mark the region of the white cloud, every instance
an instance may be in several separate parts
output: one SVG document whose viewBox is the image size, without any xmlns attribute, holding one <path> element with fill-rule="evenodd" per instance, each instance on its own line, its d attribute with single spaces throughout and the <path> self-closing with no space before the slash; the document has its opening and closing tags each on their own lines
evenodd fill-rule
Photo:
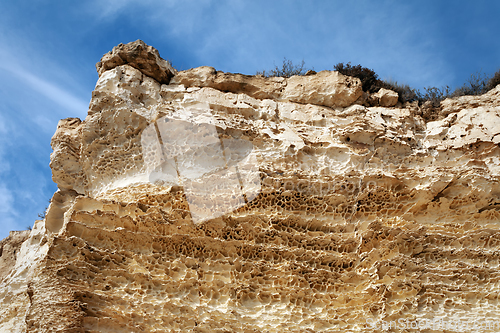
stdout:
<svg viewBox="0 0 500 333">
<path fill-rule="evenodd" d="M 8 131 L 8 125 L 5 118 L 1 113 L 0 116 L 0 178 L 2 174 L 2 173 L 6 172 L 10 169 L 10 165 L 4 155 L 4 151 L 6 146 L 9 134 Z"/>
<path fill-rule="evenodd" d="M 1 225 L 0 234 L 0 240 L 8 236 L 9 231 L 14 230 L 19 230 L 20 228 L 17 222 L 15 221 L 19 220 L 16 218 L 17 214 L 13 206 L 14 202 L 13 196 L 11 192 L 4 184 L 0 183 L 0 227 Z"/>
<path fill-rule="evenodd" d="M 82 99 L 73 95 L 72 93 L 62 88 L 58 85 L 41 78 L 33 74 L 10 62 L 10 66 L 6 66 L 0 63 L 0 68 L 9 72 L 25 83 L 30 87 L 50 100 L 60 105 L 66 110 L 71 111 L 75 113 L 80 114 L 88 109 L 88 103 Z"/>
<path fill-rule="evenodd" d="M 5 157 L 1 147 L 0 148 L 0 178 L 2 174 L 8 172 L 10 169 L 10 165 L 6 158 Z M 3 145 L 3 139 L 2 141 L 0 137 L 0 145 Z"/>
<path fill-rule="evenodd" d="M 331 69 L 338 62 L 351 62 L 372 68 L 384 78 L 389 77 L 417 86 L 440 85 L 453 80 L 452 71 L 439 51 L 440 47 L 437 25 L 430 13 L 415 15 L 415 5 L 391 1 L 326 2 L 314 7 L 302 2 L 284 2 L 200 1 L 193 7 L 189 2 L 148 0 L 139 4 L 130 0 L 122 1 L 111 0 L 102 2 L 98 1 L 93 3 L 102 14 L 100 18 L 115 19 L 120 15 L 134 24 L 144 23 L 156 31 L 152 38 L 162 37 L 172 42 L 179 43 L 178 47 L 190 47 L 189 52 L 201 61 L 218 69 L 249 73 L 270 67 L 273 62 L 280 62 L 285 55 L 288 59 L 306 60 L 306 65 L 313 66 L 318 70 Z M 159 48 L 163 45 L 152 45 Z"/>
<path fill-rule="evenodd" d="M 0 116 L 0 134 L 5 134 L 7 131 L 7 126 L 5 118 L 4 118 L 1 113 Z"/>
<path fill-rule="evenodd" d="M 13 205 L 13 197 L 11 193 L 7 188 L 5 185 L 0 183 L 0 213 L 3 214 L 7 214 L 5 213 L 11 214 L 14 212 Z"/>
<path fill-rule="evenodd" d="M 128 10 L 134 15 L 138 15 L 140 13 L 135 9 L 139 8 L 143 10 L 147 10 L 149 15 L 160 14 L 163 19 L 174 20 L 177 18 L 173 15 L 165 15 L 164 9 L 171 9 L 175 6 L 180 6 L 184 5 L 194 11 L 205 3 L 212 1 L 210 0 L 205 0 L 197 1 L 195 6 L 190 3 L 179 0 L 144 0 L 140 2 L 133 0 L 96 0 L 86 3 L 83 8 L 87 13 L 87 14 L 98 20 L 108 20 L 113 19 L 122 14 Z"/>
</svg>

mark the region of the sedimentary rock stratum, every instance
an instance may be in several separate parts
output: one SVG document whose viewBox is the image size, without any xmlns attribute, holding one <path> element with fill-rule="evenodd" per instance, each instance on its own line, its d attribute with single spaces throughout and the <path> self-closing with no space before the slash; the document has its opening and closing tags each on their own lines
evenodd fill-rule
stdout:
<svg viewBox="0 0 500 333">
<path fill-rule="evenodd" d="M 58 188 L 43 220 L 36 221 L 32 232 L 14 232 L 0 244 L 0 332 L 374 332 L 398 323 L 400 331 L 415 329 L 408 324 L 432 322 L 427 332 L 443 332 L 439 324 L 459 322 L 477 326 L 500 320 L 499 294 L 500 224 L 500 86 L 483 95 L 449 99 L 442 102 L 440 114 L 433 122 L 422 118 L 418 105 L 397 103 L 397 94 L 385 89 L 369 97 L 362 91 L 360 80 L 332 71 L 288 78 L 271 78 L 219 72 L 208 66 L 178 72 L 150 46 L 138 41 L 116 47 L 96 64 L 99 76 L 85 119 L 69 118 L 60 121 L 52 139 L 51 169 Z M 367 97 L 378 105 L 368 107 Z"/>
</svg>

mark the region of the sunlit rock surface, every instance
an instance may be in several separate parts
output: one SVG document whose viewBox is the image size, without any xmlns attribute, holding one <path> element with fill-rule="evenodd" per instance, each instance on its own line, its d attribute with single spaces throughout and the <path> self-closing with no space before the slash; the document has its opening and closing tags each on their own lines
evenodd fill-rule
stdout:
<svg viewBox="0 0 500 333">
<path fill-rule="evenodd" d="M 500 235 L 500 86 L 484 95 L 443 101 L 442 117 L 429 123 L 415 113 L 414 107 L 366 107 L 355 103 L 362 95 L 360 80 L 327 71 L 302 77 L 268 78 L 218 72 L 207 66 L 176 73 L 159 56 L 156 50 L 139 41 L 115 48 L 98 63 L 99 76 L 86 119 L 61 119 L 52 141 L 51 168 L 59 190 L 54 194 L 45 219 L 36 222 L 32 231 L 10 236 L 0 244 L 0 332 L 338 332 L 411 331 L 415 322 L 432 321 L 425 332 L 464 331 L 461 327 L 441 326 L 457 320 L 469 325 L 491 325 L 491 331 L 500 331 L 499 283 Z M 381 105 L 395 105 L 394 93 L 386 90 L 375 97 Z"/>
</svg>

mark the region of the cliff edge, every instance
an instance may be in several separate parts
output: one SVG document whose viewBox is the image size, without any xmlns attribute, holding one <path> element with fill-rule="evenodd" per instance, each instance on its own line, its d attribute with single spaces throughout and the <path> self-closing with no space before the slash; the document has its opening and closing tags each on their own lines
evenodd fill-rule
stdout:
<svg viewBox="0 0 500 333">
<path fill-rule="evenodd" d="M 150 46 L 140 41 L 117 46 L 96 65 L 99 75 L 86 119 L 69 118 L 60 121 L 52 140 L 51 168 L 57 188 L 44 220 L 37 221 L 32 231 L 13 235 L 0 243 L 0 332 L 370 332 L 393 328 L 412 330 L 414 323 L 426 323 L 427 332 L 460 331 L 447 325 L 458 322 L 491 331 L 500 330 L 499 286 L 500 226 L 500 86 L 483 95 L 449 99 L 442 102 L 442 114 L 438 121 L 425 121 L 413 105 L 399 106 L 394 91 L 380 91 L 369 98 L 380 106 L 366 107 L 360 80 L 332 71 L 288 78 L 271 78 L 219 72 L 208 66 L 177 72 Z"/>
</svg>

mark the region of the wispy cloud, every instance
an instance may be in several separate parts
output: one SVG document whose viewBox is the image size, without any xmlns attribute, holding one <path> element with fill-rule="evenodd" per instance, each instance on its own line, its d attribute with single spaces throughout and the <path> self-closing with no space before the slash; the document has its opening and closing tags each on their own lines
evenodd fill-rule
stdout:
<svg viewBox="0 0 500 333">
<path fill-rule="evenodd" d="M 48 57 L 41 56 L 41 52 L 37 52 L 33 42 L 15 31 L 10 35 L 3 33 L 8 30 L 0 21 L 0 44 L 4 47 L 0 48 L 0 96 L 3 101 L 0 108 L 0 239 L 7 236 L 9 230 L 21 230 L 32 224 L 56 188 L 51 180 L 48 164 L 50 149 L 50 139 L 56 128 L 58 119 L 73 115 L 83 117 L 87 114 L 88 100 L 82 97 L 78 82 L 74 78 L 79 74 L 71 73 L 61 65 L 58 56 Z"/>
<path fill-rule="evenodd" d="M 450 68 L 439 51 L 440 43 L 435 14 L 432 10 L 416 12 L 415 5 L 391 1 L 324 2 L 319 6 L 312 6 L 302 1 L 200 1 L 195 8 L 189 2 L 175 1 L 145 1 L 140 4 L 128 1 L 99 1 L 92 3 L 100 8 L 100 19 L 123 19 L 134 25 L 142 24 L 157 31 L 152 38 L 163 37 L 168 44 L 175 44 L 198 59 L 204 65 L 211 65 L 221 70 L 251 74 L 283 59 L 306 60 L 306 65 L 313 66 L 318 70 L 331 69 L 338 62 L 355 62 L 374 69 L 383 78 L 391 78 L 420 87 L 431 85 L 439 86 L 453 79 Z M 159 42 L 158 48 L 164 46 Z"/>
<path fill-rule="evenodd" d="M 8 125 L 5 118 L 1 113 L 0 115 L 0 179 L 2 175 L 2 174 L 6 172 L 10 169 L 10 165 L 6 157 L 5 156 L 5 151 L 6 145 L 5 138 L 7 138 L 9 133 L 8 126 Z"/>
<path fill-rule="evenodd" d="M 27 84 L 31 89 L 41 94 L 45 97 L 61 106 L 66 110 L 75 113 L 81 113 L 88 108 L 88 102 L 57 85 L 33 74 L 16 65 L 5 66 L 0 63 L 0 68 L 11 73 L 20 80 Z"/>
<path fill-rule="evenodd" d="M 6 213 L 11 214 L 15 212 L 12 207 L 13 203 L 13 197 L 11 193 L 4 184 L 0 183 L 0 211 L 1 215 Z"/>
<path fill-rule="evenodd" d="M 17 213 L 14 207 L 14 198 L 11 192 L 4 184 L 0 183 L 0 223 L 2 227 L 0 239 L 6 237 L 10 230 L 18 230 L 22 228 L 16 222 Z"/>
</svg>

